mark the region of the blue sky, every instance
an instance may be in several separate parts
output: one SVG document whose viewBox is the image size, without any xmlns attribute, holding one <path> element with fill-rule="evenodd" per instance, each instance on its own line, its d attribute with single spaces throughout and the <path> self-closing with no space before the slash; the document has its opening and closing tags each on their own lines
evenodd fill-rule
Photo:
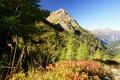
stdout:
<svg viewBox="0 0 120 80">
<path fill-rule="evenodd" d="M 95 28 L 99 29 L 108 28 L 116 30 L 120 30 L 120 0 L 42 0 L 41 3 L 42 8 L 47 9 L 51 11 L 54 11 L 61 8 L 65 9 L 68 13 L 69 12 L 72 17 L 77 20 L 77 21 L 83 28 L 90 29 L 97 29 Z"/>
</svg>

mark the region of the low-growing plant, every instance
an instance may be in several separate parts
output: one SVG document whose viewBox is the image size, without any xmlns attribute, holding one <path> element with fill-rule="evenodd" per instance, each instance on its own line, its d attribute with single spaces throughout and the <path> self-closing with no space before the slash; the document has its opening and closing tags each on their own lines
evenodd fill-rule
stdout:
<svg viewBox="0 0 120 80">
<path fill-rule="evenodd" d="M 39 70 L 41 71 L 37 70 L 29 71 L 27 76 L 26 78 L 23 72 L 23 74 L 19 73 L 15 75 L 10 79 L 13 80 L 102 80 L 106 77 L 109 77 L 107 78 L 112 79 L 111 74 L 108 70 L 103 69 L 101 65 L 93 61 L 76 61 L 78 60 L 74 61 L 69 60 L 67 61 L 60 61 L 53 64 L 49 64 L 46 68 L 47 69 L 43 71 Z"/>
</svg>

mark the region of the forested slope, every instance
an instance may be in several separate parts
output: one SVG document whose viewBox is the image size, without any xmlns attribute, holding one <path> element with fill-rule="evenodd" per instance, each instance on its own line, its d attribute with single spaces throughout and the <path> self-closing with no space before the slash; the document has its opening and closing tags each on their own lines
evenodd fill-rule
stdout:
<svg viewBox="0 0 120 80">
<path fill-rule="evenodd" d="M 10 1 L 6 0 L 2 0 L 4 1 L 0 1 L 0 43 L 1 41 L 0 50 L 0 63 L 1 69 L 0 67 L 1 78 L 3 74 L 4 76 L 5 77 L 14 73 L 14 72 L 18 72 L 22 70 L 26 72 L 31 68 L 35 68 L 40 67 L 44 68 L 50 63 L 52 63 L 61 60 L 76 60 L 99 59 L 103 59 L 107 56 L 103 56 L 109 54 L 109 50 L 107 50 L 105 46 L 93 35 L 88 31 L 82 28 L 65 10 L 61 9 L 50 14 L 50 12 L 46 10 L 41 9 L 39 5 L 38 6 L 39 0 L 17 0 L 19 1 L 13 0 Z"/>
</svg>

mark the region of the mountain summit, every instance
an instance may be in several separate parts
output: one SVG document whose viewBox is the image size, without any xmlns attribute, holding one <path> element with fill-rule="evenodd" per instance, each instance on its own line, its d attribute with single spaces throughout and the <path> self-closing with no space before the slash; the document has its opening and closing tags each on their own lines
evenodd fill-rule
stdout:
<svg viewBox="0 0 120 80">
<path fill-rule="evenodd" d="M 62 26 L 63 29 L 67 31 L 74 32 L 72 33 L 77 32 L 78 29 L 80 29 L 80 25 L 75 21 L 77 20 L 75 20 L 63 9 L 59 9 L 59 10 L 52 12 L 48 18 L 47 19 L 49 22 L 53 24 Z"/>
<path fill-rule="evenodd" d="M 50 13 L 50 15 L 47 17 L 47 19 L 46 19 L 48 22 L 50 22 L 51 24 L 53 24 L 54 29 L 62 28 L 64 30 L 60 32 L 58 31 L 58 33 L 61 36 L 61 33 L 62 33 L 62 36 L 64 34 L 64 37 L 61 37 L 61 38 L 66 38 L 61 40 L 63 40 L 63 42 L 60 43 L 66 42 L 63 44 L 65 47 L 66 50 L 69 50 L 72 51 L 75 48 L 74 52 L 75 51 L 75 55 L 87 54 L 86 53 L 93 54 L 93 53 L 96 53 L 96 51 L 100 51 L 101 52 L 102 50 L 104 50 L 105 46 L 101 43 L 101 41 L 95 37 L 95 36 L 88 31 L 84 29 L 77 22 L 71 15 L 68 14 L 68 12 L 63 9 L 59 9 L 59 10 L 57 10 Z M 83 52 L 80 53 L 80 51 L 78 49 L 81 48 L 82 50 L 83 48 L 87 50 L 83 50 Z M 70 49 L 71 47 L 70 46 L 72 45 L 72 49 Z M 72 53 L 71 55 L 74 55 L 74 53 Z M 86 51 L 86 53 L 84 53 L 84 51 Z M 68 54 L 66 52 L 64 54 Z M 69 49 L 67 48 L 70 47 Z M 64 41 L 64 40 L 66 40 L 66 41 Z M 78 50 L 78 52 L 76 50 Z M 70 55 L 70 52 L 69 52 Z M 89 51 L 87 52 L 87 51 Z M 103 53 L 103 54 L 105 54 Z M 74 35 L 74 36 L 73 35 Z M 65 37 L 66 36 L 66 37 Z M 82 45 L 83 45 L 83 46 Z"/>
</svg>

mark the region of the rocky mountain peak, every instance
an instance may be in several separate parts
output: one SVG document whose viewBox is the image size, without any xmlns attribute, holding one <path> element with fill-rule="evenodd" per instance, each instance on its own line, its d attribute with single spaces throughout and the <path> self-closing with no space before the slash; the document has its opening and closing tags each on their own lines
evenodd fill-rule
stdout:
<svg viewBox="0 0 120 80">
<path fill-rule="evenodd" d="M 78 31 L 76 30 L 80 29 L 80 25 L 66 12 L 68 11 L 65 11 L 65 10 L 61 8 L 62 9 L 56 10 L 58 11 L 54 11 L 49 15 L 51 16 L 48 16 L 47 20 L 51 23 L 55 25 L 57 25 L 61 26 L 64 30 L 72 32 Z"/>
<path fill-rule="evenodd" d="M 61 14 L 61 13 L 65 14 L 63 13 L 68 13 L 62 8 L 59 9 L 59 10 L 51 12 L 54 13 Z"/>
</svg>

